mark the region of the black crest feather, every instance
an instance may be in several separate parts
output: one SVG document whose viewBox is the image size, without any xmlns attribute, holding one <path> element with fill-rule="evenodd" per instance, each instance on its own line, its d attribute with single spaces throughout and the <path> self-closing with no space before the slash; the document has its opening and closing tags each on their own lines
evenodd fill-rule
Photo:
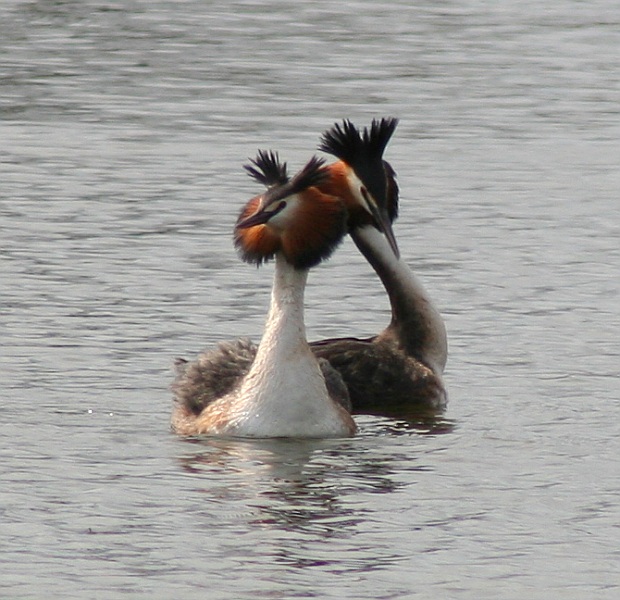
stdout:
<svg viewBox="0 0 620 600">
<path fill-rule="evenodd" d="M 383 153 L 398 124 L 398 119 L 390 117 L 378 119 L 373 119 L 371 126 L 360 131 L 350 120 L 346 119 L 339 123 L 335 123 L 333 127 L 324 133 L 319 146 L 319 150 L 329 153 L 352 166 L 355 170 L 367 168 L 381 163 Z"/>
<path fill-rule="evenodd" d="M 281 163 L 278 153 L 273 151 L 259 150 L 255 159 L 250 159 L 252 165 L 244 165 L 244 168 L 252 178 L 268 187 L 286 184 L 289 180 L 287 169 L 287 162 Z"/>
<path fill-rule="evenodd" d="M 316 186 L 323 182 L 329 175 L 328 169 L 324 166 L 325 160 L 314 155 L 299 172 L 294 176 L 290 182 L 290 190 L 286 190 L 291 194 L 298 193 L 309 187 Z"/>
<path fill-rule="evenodd" d="M 395 179 L 395 173 L 391 166 L 383 158 L 384 151 L 398 124 L 398 118 L 389 117 L 373 120 L 370 126 L 360 131 L 350 120 L 346 119 L 339 123 L 335 123 L 333 127 L 323 134 L 319 149 L 333 155 L 348 164 L 355 172 L 378 203 L 384 207 L 391 221 L 396 218 L 398 211 L 398 186 Z"/>
<path fill-rule="evenodd" d="M 324 165 L 324 159 L 313 156 L 303 168 L 289 180 L 279 182 L 269 183 L 266 177 L 259 180 L 270 187 L 265 193 L 263 203 L 268 204 L 287 197 L 301 192 L 310 187 L 320 184 L 328 175 L 328 169 Z M 273 181 L 270 177 L 269 181 Z"/>
</svg>

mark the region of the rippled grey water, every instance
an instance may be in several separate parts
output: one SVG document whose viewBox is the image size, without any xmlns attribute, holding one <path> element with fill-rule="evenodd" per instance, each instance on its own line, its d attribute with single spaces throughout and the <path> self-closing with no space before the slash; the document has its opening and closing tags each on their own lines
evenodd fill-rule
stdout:
<svg viewBox="0 0 620 600">
<path fill-rule="evenodd" d="M 268 2 L 106 0 L 5 0 L 0 6 L 0 366 L 1 388 L 0 588 L 3 598 L 139 598 L 617 598 L 620 586 L 619 346 L 620 186 L 620 8 L 614 0 L 529 2 Z M 272 271 L 243 266 L 232 250 L 230 231 L 239 207 L 256 189 L 239 167 L 260 147 L 274 147 L 296 166 L 308 157 L 325 127 L 346 116 L 361 124 L 384 114 L 402 118 L 387 156 L 399 173 L 403 204 L 396 230 L 403 254 L 425 282 L 447 318 L 451 348 L 446 378 L 451 398 L 445 418 L 425 430 L 397 420 L 360 417 L 361 435 L 349 441 L 182 441 L 168 432 L 172 359 L 239 334 L 260 336 Z M 311 338 L 376 333 L 388 320 L 387 303 L 373 273 L 349 242 L 309 279 L 307 319 Z"/>
</svg>

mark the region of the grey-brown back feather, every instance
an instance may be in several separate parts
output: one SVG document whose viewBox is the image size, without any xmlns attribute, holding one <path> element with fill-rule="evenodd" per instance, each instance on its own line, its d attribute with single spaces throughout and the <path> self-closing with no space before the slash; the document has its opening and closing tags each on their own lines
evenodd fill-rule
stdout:
<svg viewBox="0 0 620 600">
<path fill-rule="evenodd" d="M 311 343 L 310 347 L 319 361 L 330 395 L 351 412 L 390 415 L 404 414 L 424 416 L 441 411 L 446 405 L 446 392 L 440 377 L 414 358 L 406 355 L 391 341 L 374 338 L 363 340 L 355 338 L 340 338 Z M 203 352 L 196 361 L 181 364 L 173 388 L 176 401 L 192 414 L 198 414 L 212 401 L 232 391 L 250 369 L 258 347 L 246 338 L 222 343 L 215 349 Z"/>
</svg>

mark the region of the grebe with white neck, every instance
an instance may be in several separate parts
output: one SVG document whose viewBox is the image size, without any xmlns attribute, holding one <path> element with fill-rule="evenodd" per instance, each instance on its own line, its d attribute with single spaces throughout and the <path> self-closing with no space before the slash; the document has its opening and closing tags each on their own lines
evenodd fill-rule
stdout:
<svg viewBox="0 0 620 600">
<path fill-rule="evenodd" d="M 318 438 L 352 436 L 356 430 L 354 421 L 343 405 L 347 401 L 333 396 L 333 387 L 326 380 L 318 361 L 311 351 L 306 339 L 303 315 L 304 292 L 309 269 L 328 258 L 345 234 L 346 210 L 340 199 L 320 192 L 316 186 L 328 175 L 321 159 L 313 158 L 290 182 L 286 174 L 286 165 L 280 163 L 276 154 L 261 152 L 248 170 L 253 177 L 269 187 L 265 193 L 250 200 L 244 208 L 235 227 L 235 243 L 244 261 L 258 265 L 275 257 L 275 273 L 268 316 L 264 333 L 251 366 L 233 389 L 210 402 L 198 412 L 190 405 L 177 399 L 172 418 L 172 430 L 182 435 L 204 435 L 251 437 L 295 437 Z"/>
<path fill-rule="evenodd" d="M 329 339 L 310 343 L 310 347 L 316 356 L 325 359 L 339 373 L 347 387 L 353 412 L 376 414 L 418 414 L 424 416 L 442 411 L 448 401 L 442 377 L 447 358 L 447 338 L 444 322 L 423 285 L 400 256 L 391 225 L 398 215 L 399 203 L 399 190 L 394 169 L 383 157 L 384 151 L 398 124 L 397 118 L 383 118 L 372 122 L 371 126 L 360 130 L 347 120 L 336 124 L 323 134 L 319 149 L 335 156 L 339 160 L 327 166 L 328 174 L 317 186 L 322 192 L 342 199 L 348 210 L 348 229 L 357 247 L 379 276 L 388 294 L 392 315 L 389 325 L 377 335 L 364 339 L 351 337 Z M 178 377 L 173 387 L 178 400 L 199 411 L 217 396 L 230 390 L 249 369 L 256 353 L 256 346 L 246 339 L 221 343 L 217 349 L 204 352 L 193 362 L 177 361 Z"/>
</svg>

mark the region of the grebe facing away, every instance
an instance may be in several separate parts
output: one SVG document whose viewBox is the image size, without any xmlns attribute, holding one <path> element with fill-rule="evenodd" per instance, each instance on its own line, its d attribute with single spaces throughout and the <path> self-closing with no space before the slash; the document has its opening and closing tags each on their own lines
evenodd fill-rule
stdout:
<svg viewBox="0 0 620 600">
<path fill-rule="evenodd" d="M 264 332 L 251 367 L 230 391 L 214 399 L 197 411 L 195 406 L 177 399 L 172 418 L 172 429 L 182 435 L 225 435 L 245 437 L 337 437 L 354 435 L 356 429 L 353 418 L 332 391 L 339 386 L 327 383 L 322 371 L 330 371 L 329 364 L 322 370 L 306 341 L 303 314 L 304 291 L 309 269 L 329 257 L 346 232 L 346 209 L 339 198 L 322 193 L 316 187 L 328 174 L 322 160 L 315 157 L 289 182 L 286 172 L 286 165 L 279 162 L 277 154 L 260 152 L 253 166 L 245 167 L 255 179 L 269 187 L 265 193 L 250 200 L 242 211 L 235 228 L 235 243 L 244 261 L 258 265 L 275 257 L 275 273 L 269 312 Z M 346 388 L 340 384 L 340 388 L 346 397 Z"/>
<path fill-rule="evenodd" d="M 398 123 L 397 119 L 385 118 L 372 121 L 371 127 L 360 130 L 347 120 L 336 124 L 323 134 L 319 149 L 335 156 L 338 160 L 328 166 L 328 176 L 316 185 L 324 193 L 342 198 L 348 210 L 348 229 L 357 247 L 380 277 L 390 300 L 392 315 L 390 324 L 378 335 L 367 339 L 349 338 L 329 339 L 311 343 L 310 347 L 316 356 L 327 360 L 339 373 L 347 386 L 353 412 L 390 415 L 423 416 L 441 411 L 446 403 L 446 392 L 441 378 L 447 357 L 446 331 L 443 320 L 422 284 L 399 255 L 391 226 L 398 213 L 399 191 L 393 168 L 383 158 L 384 151 Z M 194 412 L 198 412 L 216 397 L 229 391 L 250 368 L 257 348 L 247 338 L 219 344 L 218 349 L 204 352 L 193 362 L 178 360 L 177 365 L 179 373 L 173 387 L 177 400 Z"/>
</svg>

